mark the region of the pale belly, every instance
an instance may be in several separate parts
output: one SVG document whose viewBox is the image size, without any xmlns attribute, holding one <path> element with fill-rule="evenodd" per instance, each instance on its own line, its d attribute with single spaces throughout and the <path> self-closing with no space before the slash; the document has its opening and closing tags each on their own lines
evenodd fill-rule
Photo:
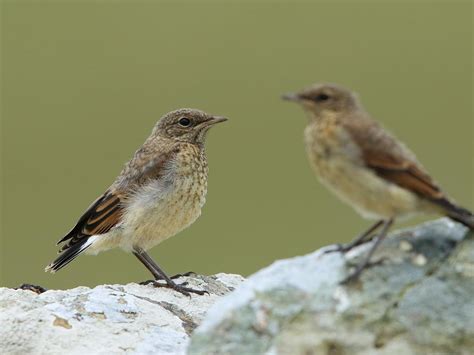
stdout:
<svg viewBox="0 0 474 355">
<path fill-rule="evenodd" d="M 319 135 L 317 129 L 310 127 L 305 131 L 305 139 L 308 156 L 313 169 L 321 182 L 337 195 L 340 199 L 350 205 L 365 218 L 376 219 L 385 219 L 394 217 L 402 218 L 427 209 L 427 204 L 414 194 L 394 184 L 388 182 L 378 176 L 361 162 L 358 148 L 352 144 L 346 133 L 338 129 L 334 129 L 328 133 L 327 128 L 323 137 Z"/>
<path fill-rule="evenodd" d="M 107 234 L 91 237 L 95 240 L 87 252 L 91 254 L 96 254 L 101 251 L 116 247 L 120 247 L 126 251 L 131 251 L 137 248 L 147 250 L 157 245 L 168 238 L 173 236 L 192 224 L 201 215 L 201 209 L 205 202 L 207 187 L 205 183 L 195 183 L 200 180 L 190 177 L 186 177 L 165 188 L 158 183 L 149 185 L 141 189 L 130 199 L 121 223 L 113 230 Z"/>
<path fill-rule="evenodd" d="M 316 162 L 313 166 L 321 182 L 331 190 L 343 201 L 349 204 L 360 214 L 365 218 L 374 219 L 386 219 L 394 217 L 401 218 L 407 217 L 419 211 L 419 209 L 424 209 L 423 202 L 414 194 L 393 184 L 388 183 L 366 168 L 338 158 L 333 158 L 328 160 Z"/>
<path fill-rule="evenodd" d="M 154 198 L 139 198 L 129 209 L 129 214 L 124 220 L 127 226 L 124 229 L 124 237 L 120 246 L 127 251 L 137 246 L 145 250 L 151 248 L 181 231 L 192 224 L 201 215 L 201 209 L 205 202 L 206 187 L 196 183 L 196 179 L 186 178 L 179 182 L 175 188 L 163 195 L 158 193 Z"/>
</svg>

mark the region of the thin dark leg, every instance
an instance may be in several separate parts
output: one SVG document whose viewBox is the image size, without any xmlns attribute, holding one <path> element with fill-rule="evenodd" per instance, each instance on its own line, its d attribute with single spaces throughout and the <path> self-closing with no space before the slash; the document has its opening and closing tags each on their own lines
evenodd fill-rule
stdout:
<svg viewBox="0 0 474 355">
<path fill-rule="evenodd" d="M 152 274 L 156 281 L 157 280 L 163 280 L 163 279 L 160 274 L 158 274 L 151 264 L 148 261 L 144 256 L 144 251 L 133 251 L 133 253 L 142 263 Z"/>
<path fill-rule="evenodd" d="M 145 266 L 152 274 L 155 280 L 163 280 L 167 283 L 165 285 L 153 281 L 153 284 L 157 287 L 168 287 L 188 296 L 190 296 L 190 293 L 195 293 L 201 295 L 208 293 L 205 291 L 197 290 L 190 288 L 184 286 L 184 284 L 177 284 L 169 277 L 166 274 L 153 260 L 144 250 L 135 250 L 133 253 Z M 151 283 L 150 281 L 146 283 Z"/>
<path fill-rule="evenodd" d="M 154 263 L 156 265 L 151 258 L 147 254 L 148 258 L 147 260 L 144 256 L 143 258 L 143 252 L 138 251 L 133 253 L 147 268 L 152 274 L 154 278 L 154 280 L 150 280 L 139 283 L 144 285 L 155 282 L 157 280 L 165 280 L 156 270 L 153 266 Z M 169 278 L 173 280 L 177 278 L 189 276 L 195 274 L 195 273 L 191 271 L 186 273 L 178 274 L 174 275 Z M 148 260 L 152 260 L 151 264 Z"/>
<path fill-rule="evenodd" d="M 365 269 L 369 266 L 370 260 L 376 250 L 380 244 L 385 238 L 387 235 L 388 230 L 393 223 L 393 218 L 382 222 L 384 223 L 381 232 L 377 235 L 376 240 L 365 259 L 358 265 L 354 272 L 344 279 L 340 284 L 346 284 L 357 279 L 360 275 L 364 269 Z"/>
<path fill-rule="evenodd" d="M 345 244 L 339 244 L 336 249 L 327 250 L 325 253 L 338 252 L 342 252 L 344 253 L 349 251 L 355 247 L 370 241 L 376 236 L 374 235 L 370 235 L 374 232 L 381 226 L 383 225 L 385 221 L 383 220 L 379 220 L 374 224 L 367 230 L 361 234 L 349 243 Z"/>
</svg>

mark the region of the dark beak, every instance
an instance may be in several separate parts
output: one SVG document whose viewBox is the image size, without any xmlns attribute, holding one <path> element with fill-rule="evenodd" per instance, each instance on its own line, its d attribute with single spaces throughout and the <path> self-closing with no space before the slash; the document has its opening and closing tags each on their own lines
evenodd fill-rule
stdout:
<svg viewBox="0 0 474 355">
<path fill-rule="evenodd" d="M 221 116 L 213 116 L 206 122 L 208 126 L 209 125 L 213 125 L 219 123 L 224 122 L 228 120 L 228 118 Z"/>
<path fill-rule="evenodd" d="M 281 97 L 283 100 L 292 101 L 298 102 L 301 101 L 301 98 L 299 94 L 293 93 L 285 93 L 287 94 L 283 94 Z"/>
<path fill-rule="evenodd" d="M 204 127 L 208 127 L 213 126 L 217 123 L 219 123 L 227 121 L 227 117 L 219 116 L 212 116 L 208 118 L 207 121 L 202 122 L 201 125 Z"/>
</svg>

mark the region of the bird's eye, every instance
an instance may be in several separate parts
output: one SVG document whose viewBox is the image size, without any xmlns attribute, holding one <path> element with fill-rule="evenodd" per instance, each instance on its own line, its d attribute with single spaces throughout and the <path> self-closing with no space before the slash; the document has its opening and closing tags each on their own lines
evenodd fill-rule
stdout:
<svg viewBox="0 0 474 355">
<path fill-rule="evenodd" d="M 326 101 L 331 97 L 328 95 L 323 93 L 318 95 L 317 95 L 314 100 L 317 102 L 321 102 Z"/>
<path fill-rule="evenodd" d="M 190 126 L 191 122 L 191 120 L 185 117 L 181 117 L 183 118 L 180 118 L 178 122 L 180 126 L 186 127 Z"/>
</svg>

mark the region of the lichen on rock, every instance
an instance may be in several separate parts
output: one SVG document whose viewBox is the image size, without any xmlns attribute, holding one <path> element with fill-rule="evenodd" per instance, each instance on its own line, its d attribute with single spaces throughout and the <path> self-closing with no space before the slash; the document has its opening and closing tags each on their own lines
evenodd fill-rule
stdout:
<svg viewBox="0 0 474 355">
<path fill-rule="evenodd" d="M 369 354 L 471 354 L 474 347 L 474 237 L 464 227 L 446 218 L 394 233 L 382 243 L 374 258 L 383 262 L 365 271 L 357 282 L 346 285 L 339 284 L 367 252 L 370 243 L 356 248 L 345 255 L 337 252 L 325 253 L 328 247 L 307 255 L 279 261 L 253 275 L 246 281 L 239 275 L 220 274 L 212 276 L 195 276 L 183 278 L 178 282 L 188 281 L 191 287 L 208 291 L 209 295 L 188 297 L 169 289 L 135 284 L 98 286 L 94 288 L 80 287 L 69 290 L 50 290 L 39 294 L 29 291 L 0 288 L 0 349 L 2 354 L 186 354 L 292 354 L 364 355 Z"/>
<path fill-rule="evenodd" d="M 395 233 L 386 240 L 376 254 L 375 259 L 383 258 L 383 263 L 366 270 L 357 282 L 344 286 L 339 284 L 347 275 L 351 265 L 355 265 L 371 245 L 363 245 L 345 255 L 338 253 L 325 253 L 321 250 L 305 256 L 279 261 L 253 275 L 233 293 L 218 301 L 209 311 L 204 321 L 193 335 L 188 350 L 188 354 L 365 354 L 470 354 L 474 348 L 474 242 L 471 235 L 466 237 L 467 229 L 447 218 Z"/>
</svg>

